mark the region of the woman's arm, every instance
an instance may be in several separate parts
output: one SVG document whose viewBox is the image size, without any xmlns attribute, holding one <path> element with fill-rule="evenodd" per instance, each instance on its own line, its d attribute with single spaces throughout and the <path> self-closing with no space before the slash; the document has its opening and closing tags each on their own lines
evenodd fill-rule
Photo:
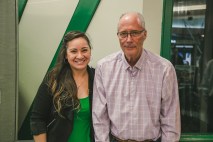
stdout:
<svg viewBox="0 0 213 142">
<path fill-rule="evenodd" d="M 44 140 L 44 136 L 43 136 L 45 133 L 45 142 L 46 140 L 47 125 L 50 118 L 49 118 L 51 111 L 52 105 L 52 98 L 51 93 L 47 84 L 45 81 L 43 81 L 40 86 L 34 100 L 32 109 L 31 114 L 30 120 L 31 130 L 32 135 L 35 136 L 36 140 L 38 136 L 38 138 L 43 138 Z"/>
</svg>

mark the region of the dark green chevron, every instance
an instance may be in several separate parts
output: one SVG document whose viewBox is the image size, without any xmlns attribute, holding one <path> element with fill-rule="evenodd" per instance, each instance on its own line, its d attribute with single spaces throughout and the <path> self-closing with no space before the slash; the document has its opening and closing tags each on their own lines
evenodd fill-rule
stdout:
<svg viewBox="0 0 213 142">
<path fill-rule="evenodd" d="M 22 15 L 28 0 L 18 0 L 18 12 L 19 22 L 20 22 Z"/>
</svg>

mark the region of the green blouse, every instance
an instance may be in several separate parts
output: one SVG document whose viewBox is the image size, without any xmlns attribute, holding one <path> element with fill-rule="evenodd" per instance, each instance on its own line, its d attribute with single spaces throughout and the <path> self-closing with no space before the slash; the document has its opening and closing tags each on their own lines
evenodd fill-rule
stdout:
<svg viewBox="0 0 213 142">
<path fill-rule="evenodd" d="M 90 142 L 90 134 L 91 118 L 89 99 L 89 97 L 88 97 L 80 99 L 80 101 L 81 109 L 74 112 L 74 121 L 73 128 L 72 132 L 69 137 L 68 142 Z"/>
</svg>

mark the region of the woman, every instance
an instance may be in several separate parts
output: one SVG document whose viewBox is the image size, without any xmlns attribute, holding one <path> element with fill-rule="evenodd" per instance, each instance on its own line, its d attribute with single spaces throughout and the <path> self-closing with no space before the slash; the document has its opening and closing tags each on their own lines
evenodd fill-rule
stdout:
<svg viewBox="0 0 213 142">
<path fill-rule="evenodd" d="M 64 37 L 61 49 L 60 49 L 56 65 L 46 76 L 39 88 L 36 96 L 34 101 L 31 118 L 31 128 L 32 132 L 35 142 L 94 142 L 93 131 L 91 115 L 91 107 L 92 93 L 94 73 L 94 69 L 89 67 L 88 64 L 90 62 L 91 54 L 91 47 L 90 42 L 88 38 L 84 33 L 76 31 L 68 32 Z"/>
</svg>

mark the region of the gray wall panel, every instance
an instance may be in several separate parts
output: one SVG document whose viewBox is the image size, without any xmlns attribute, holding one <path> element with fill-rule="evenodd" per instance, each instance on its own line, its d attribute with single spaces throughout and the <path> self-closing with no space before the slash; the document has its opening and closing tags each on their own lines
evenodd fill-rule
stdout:
<svg viewBox="0 0 213 142">
<path fill-rule="evenodd" d="M 16 116 L 17 84 L 17 30 L 16 1 L 14 0 L 0 0 L 0 142 L 14 142 L 16 138 Z"/>
</svg>

